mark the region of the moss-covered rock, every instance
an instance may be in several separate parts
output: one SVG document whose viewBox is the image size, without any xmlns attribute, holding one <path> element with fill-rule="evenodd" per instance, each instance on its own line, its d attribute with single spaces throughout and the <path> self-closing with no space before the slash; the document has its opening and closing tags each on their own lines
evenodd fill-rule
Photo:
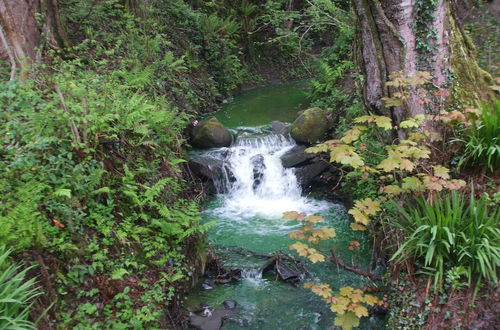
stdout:
<svg viewBox="0 0 500 330">
<path fill-rule="evenodd" d="M 291 129 L 291 135 L 293 139 L 300 143 L 314 143 L 322 140 L 325 136 L 329 128 L 329 121 L 325 113 L 322 109 L 318 108 L 311 108 L 304 111 L 293 123 Z"/>
<path fill-rule="evenodd" d="M 214 117 L 209 117 L 201 122 L 193 128 L 192 133 L 192 146 L 199 148 L 207 148 L 228 147 L 231 143 L 232 139 L 230 134 L 228 130 Z"/>
</svg>

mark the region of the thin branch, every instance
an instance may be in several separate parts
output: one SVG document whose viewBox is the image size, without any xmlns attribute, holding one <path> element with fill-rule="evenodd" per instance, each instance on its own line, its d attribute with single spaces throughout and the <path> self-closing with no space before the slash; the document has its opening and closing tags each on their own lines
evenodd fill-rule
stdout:
<svg viewBox="0 0 500 330">
<path fill-rule="evenodd" d="M 375 274 L 369 273 L 346 264 L 338 257 L 336 255 L 334 250 L 331 250 L 332 255 L 329 259 L 330 261 L 343 268 L 353 273 L 367 277 L 374 281 L 382 279 L 381 278 L 381 277 Z"/>
<path fill-rule="evenodd" d="M 62 92 L 58 86 L 56 84 L 55 89 L 60 98 L 61 104 L 65 113 L 68 115 L 68 119 L 70 124 L 70 128 L 72 133 L 74 142 L 77 146 L 81 144 L 81 138 L 75 123 L 71 117 L 71 115 L 66 105 L 64 96 Z"/>
</svg>

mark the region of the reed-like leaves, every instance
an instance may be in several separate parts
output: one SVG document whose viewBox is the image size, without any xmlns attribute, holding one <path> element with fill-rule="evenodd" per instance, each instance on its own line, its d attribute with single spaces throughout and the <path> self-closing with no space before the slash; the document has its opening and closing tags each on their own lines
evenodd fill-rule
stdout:
<svg viewBox="0 0 500 330">
<path fill-rule="evenodd" d="M 25 280 L 26 274 L 29 268 L 22 269 L 22 265 L 18 264 L 9 264 L 8 256 L 12 252 L 0 246 L 0 330 L 21 329 L 35 329 L 35 324 L 28 320 L 29 312 L 34 298 L 40 294 L 39 288 L 35 286 L 35 279 Z"/>
<path fill-rule="evenodd" d="M 447 269 L 456 266 L 463 266 L 467 269 L 469 282 L 474 278 L 485 280 L 497 283 L 497 268 L 500 263 L 500 233 L 499 224 L 500 212 L 498 206 L 490 207 L 489 202 L 484 196 L 477 200 L 472 196 L 468 202 L 464 196 L 454 192 L 450 194 L 437 196 L 430 204 L 423 198 L 416 198 L 415 203 L 404 208 L 394 203 L 401 216 L 399 220 L 391 224 L 405 232 L 407 239 L 399 248 L 393 256 L 391 260 L 399 262 L 412 258 L 418 260 L 423 260 L 423 267 L 434 274 L 434 288 L 440 287 Z"/>
</svg>

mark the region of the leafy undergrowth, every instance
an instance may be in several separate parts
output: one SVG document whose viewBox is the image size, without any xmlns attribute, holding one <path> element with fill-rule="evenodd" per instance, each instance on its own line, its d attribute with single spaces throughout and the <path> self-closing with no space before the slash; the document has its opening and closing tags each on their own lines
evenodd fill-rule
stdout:
<svg viewBox="0 0 500 330">
<path fill-rule="evenodd" d="M 391 306 L 388 328 L 399 329 L 496 329 L 500 323 L 500 316 L 498 312 L 500 305 L 500 289 L 483 288 L 477 293 L 477 297 L 473 300 L 474 292 L 473 288 L 463 287 L 452 290 L 451 283 L 446 283 L 446 292 L 436 293 L 428 290 L 426 279 L 421 277 L 406 278 L 389 285 Z"/>
</svg>

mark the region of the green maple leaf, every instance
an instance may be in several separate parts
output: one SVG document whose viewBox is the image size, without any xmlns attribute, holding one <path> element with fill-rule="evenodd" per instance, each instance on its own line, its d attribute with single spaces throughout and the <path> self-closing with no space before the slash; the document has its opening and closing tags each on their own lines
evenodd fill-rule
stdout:
<svg viewBox="0 0 500 330">
<path fill-rule="evenodd" d="M 357 154 L 352 146 L 347 145 L 339 145 L 333 148 L 330 154 L 330 162 L 337 162 L 345 165 L 349 165 L 353 167 L 353 168 L 357 168 L 364 165 L 363 159 Z"/>
<path fill-rule="evenodd" d="M 357 317 L 355 313 L 351 312 L 346 312 L 348 313 L 337 315 L 334 322 L 334 325 L 342 327 L 343 330 L 350 330 L 354 328 L 354 327 L 358 327 L 360 323 L 360 319 Z"/>
<path fill-rule="evenodd" d="M 418 192 L 422 192 L 425 191 L 425 187 L 422 182 L 418 177 L 407 177 L 403 179 L 403 181 L 402 188 L 405 190 L 409 190 Z"/>
<path fill-rule="evenodd" d="M 425 158 L 429 158 L 431 151 L 424 147 L 419 148 L 417 147 L 410 147 L 408 150 L 408 156 L 416 159 Z"/>
<path fill-rule="evenodd" d="M 305 153 L 316 153 L 327 152 L 328 150 L 328 146 L 325 144 L 319 144 L 313 147 L 310 147 L 306 149 L 305 148 Z"/>
<path fill-rule="evenodd" d="M 386 130 L 388 130 L 392 129 L 392 122 L 391 118 L 384 116 L 376 116 L 375 121 L 376 125 Z"/>
<path fill-rule="evenodd" d="M 409 120 L 402 121 L 399 126 L 401 127 L 399 128 L 417 128 L 419 127 L 419 123 L 413 119 L 407 119 Z"/>
<path fill-rule="evenodd" d="M 370 123 L 374 121 L 375 120 L 375 116 L 367 115 L 363 116 L 361 116 L 354 119 L 354 122 L 357 123 Z"/>
<path fill-rule="evenodd" d="M 342 138 L 341 141 L 348 144 L 349 143 L 351 143 L 359 139 L 359 137 L 362 131 L 366 129 L 366 127 L 362 126 L 356 126 L 346 132 Z"/>
<path fill-rule="evenodd" d="M 409 160 L 407 159 L 402 159 L 399 166 L 402 170 L 405 170 L 409 172 L 412 172 L 415 167 L 415 164 Z"/>
<path fill-rule="evenodd" d="M 394 196 L 401 194 L 404 191 L 399 186 L 395 185 L 390 185 L 383 187 L 381 190 L 383 193 Z"/>
<path fill-rule="evenodd" d="M 397 156 L 394 153 L 379 163 L 376 167 L 386 172 L 391 172 L 394 170 L 399 168 L 402 160 L 401 158 Z"/>
<path fill-rule="evenodd" d="M 437 177 L 439 177 L 446 180 L 450 178 L 449 172 L 450 170 L 444 167 L 439 165 L 434 165 L 436 166 L 433 166 L 434 171 L 434 175 Z"/>
</svg>

